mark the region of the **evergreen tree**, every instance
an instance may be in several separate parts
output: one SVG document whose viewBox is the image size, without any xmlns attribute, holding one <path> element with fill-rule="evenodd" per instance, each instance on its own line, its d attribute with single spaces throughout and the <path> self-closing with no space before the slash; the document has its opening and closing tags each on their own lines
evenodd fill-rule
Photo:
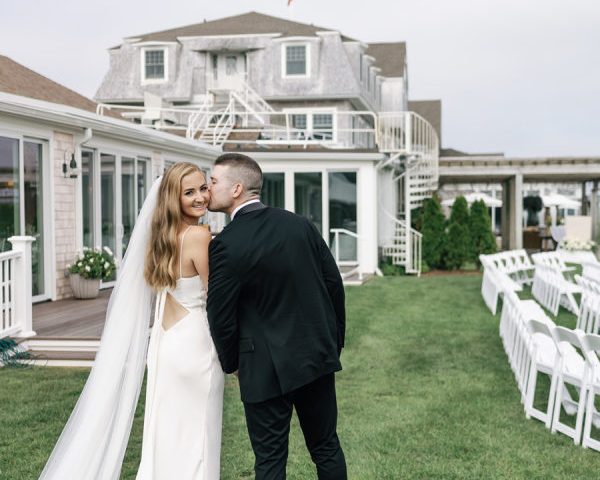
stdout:
<svg viewBox="0 0 600 480">
<path fill-rule="evenodd" d="M 462 195 L 455 199 L 452 209 L 448 230 L 447 250 L 445 262 L 448 268 L 453 269 L 460 269 L 465 262 L 471 258 L 470 252 L 471 248 L 471 239 L 469 231 L 469 211 L 467 201 Z"/>
<path fill-rule="evenodd" d="M 438 197 L 434 196 L 424 202 L 421 218 L 421 233 L 423 234 L 422 245 L 422 251 L 423 261 L 432 269 L 444 267 L 444 259 L 446 244 L 446 237 L 445 226 L 446 220 L 442 210 Z"/>
<path fill-rule="evenodd" d="M 479 258 L 479 254 L 488 254 L 496 252 L 496 240 L 491 228 L 491 221 L 488 213 L 488 209 L 483 200 L 479 200 L 472 204 L 470 214 L 470 231 L 472 246 L 471 251 L 472 255 L 471 259 L 479 266 L 480 265 Z"/>
</svg>

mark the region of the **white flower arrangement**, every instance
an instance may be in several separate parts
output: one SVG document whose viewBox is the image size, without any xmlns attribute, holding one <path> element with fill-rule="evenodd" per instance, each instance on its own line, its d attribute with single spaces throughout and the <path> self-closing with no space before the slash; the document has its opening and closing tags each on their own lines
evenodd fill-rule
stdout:
<svg viewBox="0 0 600 480">
<path fill-rule="evenodd" d="M 72 274 L 78 274 L 84 278 L 89 279 L 102 279 L 106 280 L 112 277 L 116 268 L 116 262 L 111 250 L 107 247 L 103 249 L 99 247 L 92 249 L 84 247 L 82 252 L 77 252 L 75 262 L 71 265 L 67 265 L 67 270 Z"/>
<path fill-rule="evenodd" d="M 576 238 L 564 238 L 559 244 L 559 248 L 569 251 L 591 251 L 595 250 L 597 246 L 596 242 L 590 240 L 588 241 L 583 241 Z"/>
</svg>

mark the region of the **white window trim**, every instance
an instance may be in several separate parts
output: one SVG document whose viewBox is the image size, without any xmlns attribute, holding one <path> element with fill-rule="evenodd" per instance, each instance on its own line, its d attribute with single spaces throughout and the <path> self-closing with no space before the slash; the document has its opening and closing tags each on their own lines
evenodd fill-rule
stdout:
<svg viewBox="0 0 600 480">
<path fill-rule="evenodd" d="M 167 46 L 146 46 L 141 48 L 140 49 L 140 75 L 142 85 L 155 84 L 165 83 L 168 82 L 169 76 L 169 71 L 168 67 L 169 63 L 169 57 L 168 53 L 169 51 Z M 145 65 L 145 55 L 146 51 L 156 51 L 160 50 L 163 51 L 164 65 L 164 78 L 160 79 L 147 79 L 145 75 L 146 74 Z"/>
<path fill-rule="evenodd" d="M 308 42 L 290 42 L 286 43 L 283 43 L 281 47 L 281 66 L 282 78 L 291 79 L 305 79 L 311 77 L 311 44 Z M 306 73 L 303 75 L 287 75 L 287 48 L 292 46 L 304 46 L 306 54 Z"/>
</svg>

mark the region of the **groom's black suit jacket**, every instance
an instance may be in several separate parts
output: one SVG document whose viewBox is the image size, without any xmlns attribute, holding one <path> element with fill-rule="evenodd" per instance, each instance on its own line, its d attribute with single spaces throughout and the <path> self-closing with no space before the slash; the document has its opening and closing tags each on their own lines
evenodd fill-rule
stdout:
<svg viewBox="0 0 600 480">
<path fill-rule="evenodd" d="M 338 268 L 324 240 L 310 221 L 300 216 L 281 209 L 267 207 L 255 202 L 239 210 L 233 220 L 210 244 L 209 253 L 208 318 L 213 339 L 223 370 L 228 373 L 238 370 L 242 401 L 249 403 L 256 403 L 288 393 L 324 375 L 341 369 L 339 355 L 344 344 L 345 326 L 344 288 Z"/>
</svg>

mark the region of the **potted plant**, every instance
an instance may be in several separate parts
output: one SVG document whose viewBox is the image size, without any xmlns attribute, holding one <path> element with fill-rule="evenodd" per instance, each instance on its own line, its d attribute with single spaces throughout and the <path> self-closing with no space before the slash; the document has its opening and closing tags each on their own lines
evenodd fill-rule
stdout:
<svg viewBox="0 0 600 480">
<path fill-rule="evenodd" d="M 116 268 L 116 264 L 113 253 L 108 247 L 92 249 L 84 247 L 83 252 L 79 254 L 72 265 L 67 265 L 67 269 L 71 288 L 75 298 L 86 299 L 98 297 L 101 280 L 105 280 L 111 278 L 114 273 Z"/>
</svg>

